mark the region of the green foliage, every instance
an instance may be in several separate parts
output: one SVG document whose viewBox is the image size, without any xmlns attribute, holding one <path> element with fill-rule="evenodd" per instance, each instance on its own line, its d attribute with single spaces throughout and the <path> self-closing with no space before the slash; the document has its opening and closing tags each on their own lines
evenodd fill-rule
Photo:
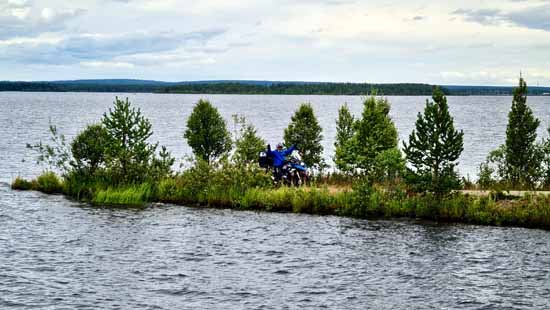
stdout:
<svg viewBox="0 0 550 310">
<path fill-rule="evenodd" d="M 72 160 L 71 151 L 64 135 L 59 133 L 55 125 L 49 124 L 50 138 L 50 144 L 45 144 L 41 141 L 33 145 L 29 144 L 26 145 L 27 148 L 38 153 L 36 160 L 38 165 L 46 165 L 46 169 L 51 170 L 58 170 L 64 173 L 70 171 L 72 164 Z"/>
<path fill-rule="evenodd" d="M 389 183 L 395 183 L 403 174 L 405 170 L 405 161 L 402 156 L 401 151 L 397 148 L 393 148 L 382 151 L 376 155 L 374 167 L 373 172 L 373 176 L 376 181 L 388 184 Z"/>
<path fill-rule="evenodd" d="M 63 183 L 55 173 L 51 171 L 46 171 L 39 176 L 36 180 L 33 185 L 33 190 L 37 190 L 48 194 L 63 193 Z"/>
<path fill-rule="evenodd" d="M 291 118 L 291 122 L 290 123 L 284 132 L 284 140 L 287 147 L 294 145 L 302 152 L 302 159 L 308 167 L 324 168 L 325 164 L 322 158 L 323 147 L 322 147 L 321 142 L 323 138 L 322 133 L 322 129 L 318 122 L 311 105 L 309 103 L 305 104 L 302 104 Z"/>
<path fill-rule="evenodd" d="M 16 190 L 32 190 L 33 188 L 33 183 L 18 176 L 12 183 L 11 185 L 11 189 Z"/>
<path fill-rule="evenodd" d="M 84 170 L 93 175 L 97 169 L 104 166 L 106 153 L 109 146 L 110 138 L 109 134 L 105 127 L 101 124 L 90 124 L 83 131 L 78 134 L 70 144 L 72 155 L 74 159 L 74 167 L 79 170 Z"/>
<path fill-rule="evenodd" d="M 508 116 L 509 120 L 506 132 L 506 142 L 497 149 L 491 152 L 484 163 L 480 167 L 480 178 L 479 183 L 481 187 L 500 189 L 506 188 L 511 189 L 535 189 L 539 184 L 544 187 L 547 179 L 546 175 L 550 175 L 547 171 L 545 163 L 550 163 L 550 148 L 546 141 L 540 144 L 536 143 L 537 134 L 536 131 L 540 123 L 540 121 L 534 117 L 532 112 L 527 103 L 527 87 L 525 81 L 520 77 L 519 87 L 514 90 L 514 97 L 511 109 Z"/>
<path fill-rule="evenodd" d="M 209 101 L 201 99 L 195 106 L 187 122 L 187 128 L 184 134 L 184 137 L 196 156 L 208 163 L 226 153 L 231 149 L 231 139 L 226 127 L 226 123 L 215 107 L 211 105 Z"/>
<path fill-rule="evenodd" d="M 374 171 L 377 163 L 376 158 L 381 152 L 392 149 L 396 149 L 398 140 L 397 131 L 394 124 L 389 115 L 390 105 L 387 99 L 372 95 L 364 101 L 364 107 L 361 119 L 358 119 L 355 124 L 355 133 L 352 143 L 352 151 L 355 155 L 355 165 L 364 175 L 371 175 Z"/>
<path fill-rule="evenodd" d="M 266 142 L 258 136 L 256 128 L 251 124 L 247 123 L 244 116 L 233 115 L 233 117 L 235 128 L 235 139 L 234 137 L 235 148 L 234 159 L 240 163 L 251 163 L 257 161 L 259 152 L 265 149 Z"/>
<path fill-rule="evenodd" d="M 345 173 L 349 173 L 353 171 L 355 159 L 352 141 L 355 132 L 354 123 L 355 125 L 355 120 L 346 103 L 338 110 L 338 117 L 336 121 L 336 136 L 334 145 L 335 147 L 335 152 L 334 161 L 336 165 L 336 168 Z"/>
<path fill-rule="evenodd" d="M 506 140 L 504 149 L 506 164 L 506 180 L 514 187 L 519 187 L 523 186 L 534 187 L 537 181 L 537 169 L 540 164 L 540 159 L 537 155 L 537 146 L 535 142 L 537 137 L 536 132 L 540 122 L 533 114 L 527 103 L 527 86 L 523 78 L 520 78 L 518 87 L 514 90 L 514 95 L 511 109 L 508 116 L 509 119 L 506 131 Z"/>
<path fill-rule="evenodd" d="M 33 190 L 38 191 L 49 194 L 59 194 L 64 193 L 63 188 L 63 183 L 59 177 L 55 173 L 51 171 L 44 171 L 37 179 L 30 181 L 18 177 L 11 183 L 11 188 L 15 190 Z"/>
<path fill-rule="evenodd" d="M 427 100 L 425 109 L 423 114 L 419 113 L 415 128 L 409 136 L 409 144 L 404 143 L 404 151 L 408 161 L 412 166 L 408 179 L 409 183 L 418 190 L 422 191 L 427 190 L 435 193 L 438 197 L 460 186 L 457 173 L 453 170 L 463 149 L 463 132 L 455 130 L 452 117 L 449 112 L 446 98 L 439 88 L 436 88 L 432 96 L 433 102 Z"/>
<path fill-rule="evenodd" d="M 114 179 L 120 183 L 135 183 L 143 181 L 147 178 L 150 166 L 155 154 L 156 149 L 158 144 L 149 144 L 147 141 L 153 134 L 151 122 L 143 116 L 140 110 L 132 108 L 130 103 L 127 98 L 124 102 L 115 97 L 114 108 L 109 110 L 109 113 L 104 113 L 102 122 L 109 136 L 109 141 L 105 156 L 106 158 L 106 165 L 113 175 Z"/>
<path fill-rule="evenodd" d="M 154 194 L 154 189 L 152 185 L 148 183 L 142 183 L 144 184 L 114 188 L 110 188 L 103 190 L 99 190 L 94 196 L 92 201 L 94 204 L 105 205 L 113 205 L 136 206 L 140 206 L 150 201 Z"/>
<path fill-rule="evenodd" d="M 175 159 L 167 149 L 165 146 L 162 146 L 160 151 L 158 155 L 153 158 L 151 165 L 149 168 L 149 174 L 152 180 L 160 180 L 171 176 L 173 173 L 172 167 L 175 163 Z"/>
<path fill-rule="evenodd" d="M 187 84 L 165 87 L 160 92 L 175 93 L 208 94 L 274 94 L 297 95 L 309 94 L 320 95 L 364 95 L 369 93 L 373 88 L 377 89 L 387 95 L 430 95 L 433 87 L 434 86 L 426 84 L 379 84 L 357 83 L 307 83 L 283 82 L 269 83 L 269 85 L 252 84 L 235 82 L 227 82 L 223 83 L 205 83 Z"/>
<path fill-rule="evenodd" d="M 541 179 L 542 187 L 546 189 L 550 188 L 550 139 L 545 139 L 543 143 L 540 145 L 540 149 L 542 153 Z M 550 135 L 550 128 L 548 128 L 548 132 Z"/>
</svg>

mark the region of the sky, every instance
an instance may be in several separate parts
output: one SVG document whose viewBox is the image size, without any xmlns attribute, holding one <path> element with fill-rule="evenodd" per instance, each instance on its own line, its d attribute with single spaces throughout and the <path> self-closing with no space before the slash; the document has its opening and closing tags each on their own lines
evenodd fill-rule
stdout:
<svg viewBox="0 0 550 310">
<path fill-rule="evenodd" d="M 49 80 L 115 78 L 148 79 L 170 81 L 234 79 L 389 83 L 406 82 L 458 85 L 516 85 L 520 71 L 530 85 L 550 86 L 550 0 L 404 1 L 316 0 L 82 0 L 67 1 L 47 0 L 0 0 L 0 80 Z"/>
</svg>

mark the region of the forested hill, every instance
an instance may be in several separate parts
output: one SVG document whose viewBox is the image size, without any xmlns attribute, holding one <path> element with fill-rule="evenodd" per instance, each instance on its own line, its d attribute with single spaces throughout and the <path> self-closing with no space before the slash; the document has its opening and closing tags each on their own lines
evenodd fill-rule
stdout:
<svg viewBox="0 0 550 310">
<path fill-rule="evenodd" d="M 378 94 L 389 95 L 428 95 L 432 93 L 434 86 L 426 84 L 378 84 L 356 83 L 320 83 L 278 82 L 259 84 L 228 82 L 220 83 L 198 84 L 187 84 L 171 86 L 163 88 L 159 91 L 169 93 L 219 94 L 265 94 L 288 95 L 365 95 L 371 93 L 375 90 Z"/>
<path fill-rule="evenodd" d="M 34 82 L 0 81 L 0 91 L 53 92 L 117 92 L 140 93 L 177 93 L 200 94 L 271 94 L 294 95 L 365 95 L 371 93 L 374 88 L 378 94 L 387 95 L 430 95 L 435 85 L 412 83 L 383 84 L 353 83 L 298 82 L 241 80 L 237 81 L 220 80 L 216 81 L 169 82 L 146 80 L 118 79 L 104 79 L 102 80 L 45 81 Z M 441 86 L 446 95 L 511 95 L 514 87 L 486 86 Z M 529 87 L 529 95 L 550 95 L 550 87 Z"/>
</svg>

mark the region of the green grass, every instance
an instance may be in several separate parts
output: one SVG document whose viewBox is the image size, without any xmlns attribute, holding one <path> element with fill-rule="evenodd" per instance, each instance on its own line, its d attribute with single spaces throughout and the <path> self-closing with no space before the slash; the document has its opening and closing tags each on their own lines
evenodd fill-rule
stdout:
<svg viewBox="0 0 550 310">
<path fill-rule="evenodd" d="M 18 176 L 13 182 L 12 181 L 11 188 L 14 190 L 32 190 L 33 188 L 33 183 L 22 178 Z"/>
<path fill-rule="evenodd" d="M 57 194 L 64 193 L 63 188 L 63 182 L 55 173 L 50 171 L 46 171 L 40 175 L 37 179 L 30 181 L 25 180 L 19 177 L 14 180 L 11 185 L 11 188 L 17 190 L 34 190 L 42 192 L 49 194 Z"/>
<path fill-rule="evenodd" d="M 116 188 L 109 188 L 96 191 L 91 203 L 102 205 L 117 205 L 140 206 L 150 202 L 154 192 L 153 186 L 147 183 L 143 183 L 145 184 Z"/>
<path fill-rule="evenodd" d="M 235 181 L 226 176 L 209 172 L 212 178 L 197 178 L 198 170 L 190 174 L 167 178 L 156 183 L 149 183 L 121 186 L 108 186 L 110 179 L 99 177 L 67 176 L 62 180 L 51 172 L 46 172 L 33 181 L 16 178 L 12 184 L 12 189 L 37 190 L 48 193 L 63 193 L 76 199 L 88 201 L 99 205 L 140 206 L 150 202 L 165 202 L 184 205 L 197 205 L 250 210 L 303 213 L 325 215 L 335 215 L 362 218 L 396 218 L 403 217 L 424 219 L 447 222 L 456 222 L 489 225 L 499 225 L 550 228 L 550 197 L 543 195 L 527 195 L 521 198 L 502 195 L 497 193 L 481 197 L 454 193 L 439 200 L 431 194 L 408 194 L 404 188 L 396 187 L 372 186 L 367 183 L 357 182 L 352 189 L 339 191 L 320 186 L 293 188 L 285 187 L 275 188 L 238 175 L 240 181 Z"/>
</svg>

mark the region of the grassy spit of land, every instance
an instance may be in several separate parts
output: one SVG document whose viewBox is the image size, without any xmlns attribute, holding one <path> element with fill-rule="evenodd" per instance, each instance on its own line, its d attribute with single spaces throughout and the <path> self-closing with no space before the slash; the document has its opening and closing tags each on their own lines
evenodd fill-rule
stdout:
<svg viewBox="0 0 550 310">
<path fill-rule="evenodd" d="M 358 181 L 353 184 L 334 186 L 327 181 L 299 188 L 285 187 L 273 187 L 269 181 L 269 176 L 256 169 L 249 168 L 235 168 L 231 171 L 213 170 L 206 171 L 197 169 L 154 183 L 146 183 L 113 187 L 94 180 L 86 180 L 69 177 L 62 179 L 52 172 L 46 172 L 34 180 L 28 181 L 18 178 L 12 183 L 12 189 L 25 190 L 36 190 L 50 194 L 55 193 L 64 194 L 72 198 L 98 205 L 127 206 L 141 206 L 155 202 L 181 205 L 250 210 L 346 216 L 358 218 L 412 218 L 448 222 L 540 228 L 550 229 L 550 196 L 527 192 L 522 197 L 508 196 L 501 192 L 490 192 L 486 195 L 478 195 L 471 192 L 457 192 L 439 199 L 430 193 L 418 194 L 408 193 L 402 185 L 374 184 Z M 246 177 L 247 173 L 255 177 Z"/>
</svg>

